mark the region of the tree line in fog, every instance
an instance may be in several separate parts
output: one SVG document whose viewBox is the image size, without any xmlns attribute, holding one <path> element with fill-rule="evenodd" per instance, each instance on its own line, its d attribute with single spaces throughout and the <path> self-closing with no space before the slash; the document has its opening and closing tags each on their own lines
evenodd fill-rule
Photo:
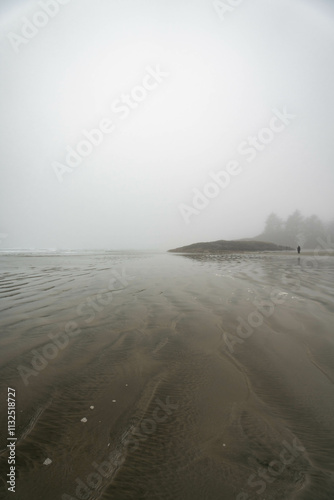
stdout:
<svg viewBox="0 0 334 500">
<path fill-rule="evenodd" d="M 323 222 L 316 214 L 308 217 L 304 217 L 299 210 L 297 210 L 285 220 L 281 218 L 276 214 L 272 213 L 267 217 L 263 233 L 256 237 L 257 240 L 269 241 L 278 244 L 294 247 L 299 245 L 303 248 L 313 249 L 319 246 L 319 239 L 334 241 L 334 220 L 328 223 Z"/>
</svg>

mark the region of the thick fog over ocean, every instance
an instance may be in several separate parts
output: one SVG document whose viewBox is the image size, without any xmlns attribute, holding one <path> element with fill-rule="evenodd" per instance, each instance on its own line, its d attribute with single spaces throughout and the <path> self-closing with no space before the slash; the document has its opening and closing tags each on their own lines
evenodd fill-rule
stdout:
<svg viewBox="0 0 334 500">
<path fill-rule="evenodd" d="M 173 0 L 169 1 L 51 0 L 32 1 L 2 0 L 0 5 L 1 57 L 3 71 L 0 83 L 1 126 L 0 213 L 1 248 L 47 248 L 166 249 L 199 241 L 252 237 L 262 232 L 267 216 L 272 212 L 285 219 L 298 208 L 306 218 L 316 213 L 325 223 L 333 218 L 332 188 L 334 179 L 332 137 L 334 122 L 333 80 L 334 4 L 329 0 L 259 0 L 247 1 Z"/>
</svg>

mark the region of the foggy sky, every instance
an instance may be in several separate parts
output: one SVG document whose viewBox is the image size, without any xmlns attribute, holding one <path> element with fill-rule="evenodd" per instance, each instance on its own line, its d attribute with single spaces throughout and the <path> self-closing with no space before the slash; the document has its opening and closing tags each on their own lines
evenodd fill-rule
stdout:
<svg viewBox="0 0 334 500">
<path fill-rule="evenodd" d="M 334 105 L 333 92 L 334 4 L 329 0 L 247 0 L 223 12 L 222 1 L 219 15 L 211 0 L 58 0 L 28 1 L 0 0 L 1 59 L 0 102 L 1 109 L 0 228 L 0 248 L 54 248 L 167 249 L 195 242 L 256 236 L 262 231 L 267 215 L 273 211 L 284 218 L 297 208 L 306 216 L 315 213 L 326 221 L 333 217 L 333 156 Z M 212 175 L 228 168 L 232 173 L 225 187 L 211 188 L 215 194 L 202 209 L 194 208 L 193 200 L 212 180 Z M 99 145 L 80 145 L 90 155 L 72 160 L 78 166 L 70 167 L 66 161 L 68 151 L 76 151 L 88 132 L 102 124 L 105 132 L 94 136 Z M 275 118 L 284 112 L 293 116 L 287 125 Z M 259 135 L 268 143 L 249 146 L 248 141 Z M 186 221 L 183 215 L 186 206 L 193 210 Z M 40 7 L 49 3 L 51 11 Z M 45 25 L 36 29 L 33 22 Z"/>
</svg>

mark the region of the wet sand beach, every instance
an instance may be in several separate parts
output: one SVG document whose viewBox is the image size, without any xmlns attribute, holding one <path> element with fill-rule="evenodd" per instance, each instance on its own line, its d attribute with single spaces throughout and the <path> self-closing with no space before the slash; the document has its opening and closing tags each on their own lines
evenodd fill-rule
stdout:
<svg viewBox="0 0 334 500">
<path fill-rule="evenodd" d="M 0 416 L 0 498 L 22 500 L 138 500 L 142 499 L 163 500 L 329 500 L 334 498 L 334 347 L 333 324 L 334 300 L 334 257 L 284 253 L 197 255 L 127 252 L 73 253 L 1 255 Z M 7 490 L 8 458 L 7 387 L 15 389 L 15 483 L 15 495 Z"/>
</svg>

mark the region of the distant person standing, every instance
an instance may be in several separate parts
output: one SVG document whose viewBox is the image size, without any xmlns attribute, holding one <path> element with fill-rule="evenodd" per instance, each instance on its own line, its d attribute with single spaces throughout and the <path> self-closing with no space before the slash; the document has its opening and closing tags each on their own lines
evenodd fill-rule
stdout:
<svg viewBox="0 0 334 500">
<path fill-rule="evenodd" d="M 298 254 L 300 254 L 301 248 L 298 244 L 297 250 Z"/>
</svg>

